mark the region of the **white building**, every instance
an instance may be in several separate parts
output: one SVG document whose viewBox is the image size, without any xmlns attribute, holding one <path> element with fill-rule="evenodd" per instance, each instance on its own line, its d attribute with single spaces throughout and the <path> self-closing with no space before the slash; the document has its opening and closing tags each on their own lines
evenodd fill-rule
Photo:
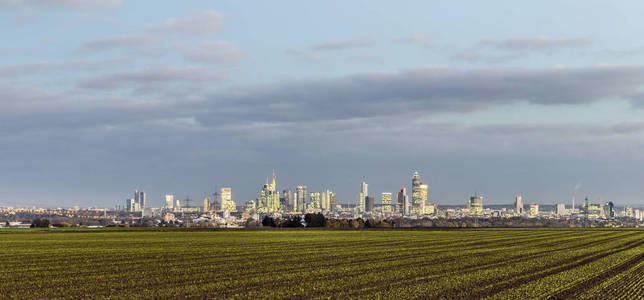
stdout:
<svg viewBox="0 0 644 300">
<path fill-rule="evenodd" d="M 174 195 L 170 194 L 166 194 L 165 197 L 164 208 L 172 210 L 174 207 L 174 203 L 175 203 L 174 199 Z"/>
</svg>

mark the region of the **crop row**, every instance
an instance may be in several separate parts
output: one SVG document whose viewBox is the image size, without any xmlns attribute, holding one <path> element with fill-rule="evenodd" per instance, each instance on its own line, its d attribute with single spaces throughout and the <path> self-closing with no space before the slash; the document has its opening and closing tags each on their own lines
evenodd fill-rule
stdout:
<svg viewBox="0 0 644 300">
<path fill-rule="evenodd" d="M 182 297 L 263 298 L 322 298 L 333 297 L 432 298 L 587 297 L 604 296 L 632 298 L 642 292 L 644 231 L 630 230 L 542 230 L 362 231 L 323 231 L 291 230 L 287 231 L 149 232 L 129 232 L 34 234 L 0 234 L 0 294 L 13 298 L 79 298 L 83 297 L 154 298 Z"/>
</svg>

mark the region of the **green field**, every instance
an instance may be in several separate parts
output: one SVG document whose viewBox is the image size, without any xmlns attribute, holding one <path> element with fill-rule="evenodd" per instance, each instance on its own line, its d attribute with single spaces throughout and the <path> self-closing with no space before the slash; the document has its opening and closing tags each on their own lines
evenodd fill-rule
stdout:
<svg viewBox="0 0 644 300">
<path fill-rule="evenodd" d="M 644 297 L 644 230 L 491 229 L 483 230 L 383 230 L 341 231 L 303 230 L 229 231 L 90 231 L 84 232 L 62 231 L 0 231 L 0 295 L 4 298 L 138 298 L 404 298 L 555 298 L 609 298 L 636 299 Z"/>
</svg>

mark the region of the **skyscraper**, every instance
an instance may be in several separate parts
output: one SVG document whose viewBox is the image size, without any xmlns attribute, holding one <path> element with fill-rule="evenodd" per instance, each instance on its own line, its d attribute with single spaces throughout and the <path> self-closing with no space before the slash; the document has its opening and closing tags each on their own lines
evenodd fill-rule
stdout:
<svg viewBox="0 0 644 300">
<path fill-rule="evenodd" d="M 206 212 L 210 211 L 210 198 L 206 197 L 203 200 L 203 211 Z"/>
<path fill-rule="evenodd" d="M 327 189 L 321 195 L 321 208 L 324 210 L 331 210 L 331 196 L 332 192 L 331 191 Z"/>
<path fill-rule="evenodd" d="M 478 195 L 477 195 L 470 197 L 468 204 L 468 208 L 470 212 L 471 215 L 480 215 L 482 214 L 483 206 L 483 197 Z"/>
<path fill-rule="evenodd" d="M 366 198 L 368 195 L 368 185 L 367 183 L 363 181 L 361 184 L 361 191 L 358 196 L 358 204 L 357 202 L 358 208 L 358 212 L 364 212 L 365 210 L 365 202 Z"/>
<path fill-rule="evenodd" d="M 392 201 L 392 193 L 383 192 L 382 194 L 381 192 L 382 211 L 382 213 L 391 213 L 392 209 L 392 205 L 391 207 Z"/>
<path fill-rule="evenodd" d="M 428 185 L 424 184 L 421 184 L 420 187 L 420 194 L 421 198 L 420 200 L 422 204 L 422 214 L 427 214 L 428 212 L 427 206 L 429 205 L 428 200 Z"/>
<path fill-rule="evenodd" d="M 136 211 L 141 211 L 145 210 L 146 206 L 146 196 L 144 191 L 139 191 L 136 189 L 135 188 L 134 195 L 134 200 L 137 204 L 138 208 Z"/>
<path fill-rule="evenodd" d="M 315 210 L 319 210 L 321 207 L 320 198 L 321 196 L 319 192 L 311 192 L 310 195 L 310 199 L 309 208 Z"/>
<path fill-rule="evenodd" d="M 408 197 L 406 193 L 406 188 L 401 188 L 399 192 L 397 194 L 397 212 L 401 214 L 402 215 L 408 215 L 409 213 L 409 204 Z"/>
<path fill-rule="evenodd" d="M 276 177 L 273 171 L 271 184 L 268 181 L 268 177 L 266 184 L 262 188 L 260 192 L 260 196 L 258 199 L 257 208 L 258 212 L 263 213 L 276 212 L 280 210 L 280 200 L 279 193 L 276 188 Z"/>
<path fill-rule="evenodd" d="M 231 188 L 225 187 L 221 189 L 221 193 L 220 191 L 221 197 L 221 210 L 223 211 L 236 212 L 236 205 L 232 198 L 231 192 Z"/>
<path fill-rule="evenodd" d="M 366 196 L 365 199 L 365 212 L 372 212 L 374 207 L 375 201 L 375 200 L 373 196 Z"/>
<path fill-rule="evenodd" d="M 567 213 L 567 211 L 565 207 L 565 203 L 558 203 L 556 206 L 556 214 L 560 216 L 566 215 Z"/>
<path fill-rule="evenodd" d="M 421 215 L 425 213 L 425 207 L 427 200 L 428 191 L 428 187 L 421 182 L 418 172 L 414 172 L 412 179 L 412 214 L 417 215 Z"/>
<path fill-rule="evenodd" d="M 138 211 L 138 205 L 135 200 L 134 198 L 129 198 L 127 199 L 126 200 L 126 204 L 125 206 L 127 211 L 130 212 L 134 212 Z"/>
<path fill-rule="evenodd" d="M 614 205 L 612 201 L 610 202 L 608 202 L 607 206 L 606 204 L 607 210 L 606 217 L 610 219 L 614 219 L 615 215 Z"/>
<path fill-rule="evenodd" d="M 294 202 L 292 190 L 290 188 L 288 189 L 284 189 L 280 198 L 281 205 L 284 210 L 287 211 L 292 211 Z"/>
<path fill-rule="evenodd" d="M 164 198 L 164 205 L 166 209 L 171 210 L 174 208 L 174 195 L 170 194 L 166 194 Z"/>
<path fill-rule="evenodd" d="M 518 195 L 516 195 L 515 198 L 515 213 L 521 215 L 524 213 L 524 208 L 522 200 L 522 196 Z"/>
<path fill-rule="evenodd" d="M 330 211 L 334 211 L 336 208 L 337 203 L 336 194 L 332 191 L 330 191 L 329 198 L 329 209 Z"/>
<path fill-rule="evenodd" d="M 256 209 L 255 202 L 256 201 L 250 200 L 245 203 L 245 212 L 251 214 L 249 213 L 254 213 Z"/>
<path fill-rule="evenodd" d="M 304 212 L 306 209 L 307 188 L 306 186 L 297 186 L 296 189 L 296 193 L 294 207 L 293 211 L 296 212 Z"/>
</svg>

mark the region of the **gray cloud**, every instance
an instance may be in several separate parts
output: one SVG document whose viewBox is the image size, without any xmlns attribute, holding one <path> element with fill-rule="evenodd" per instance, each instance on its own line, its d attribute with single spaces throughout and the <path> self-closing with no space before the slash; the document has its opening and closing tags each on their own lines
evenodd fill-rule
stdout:
<svg viewBox="0 0 644 300">
<path fill-rule="evenodd" d="M 615 66 L 567 69 L 510 69 L 500 70 L 484 69 L 467 71 L 463 70 L 434 68 L 409 70 L 397 72 L 364 73 L 337 79 L 292 82 L 282 85 L 238 90 L 228 95 L 213 96 L 213 105 L 221 115 L 239 113 L 248 115 L 239 116 L 257 120 L 298 121 L 307 119 L 310 112 L 316 112 L 316 118 L 332 120 L 411 113 L 467 112 L 523 102 L 541 105 L 573 105 L 591 103 L 596 101 L 628 98 L 644 84 L 644 68 Z"/>
<path fill-rule="evenodd" d="M 593 41 L 585 38 L 552 38 L 545 36 L 540 36 L 538 37 L 512 38 L 501 40 L 482 40 L 479 44 L 488 46 L 492 46 L 506 50 L 542 50 L 559 48 L 578 47 L 586 47 L 591 45 Z"/>
<path fill-rule="evenodd" d="M 156 39 L 150 36 L 135 34 L 130 35 L 121 35 L 104 38 L 101 38 L 85 42 L 82 48 L 85 51 L 92 51 L 96 52 L 101 51 L 107 51 L 117 49 L 135 49 L 147 46 L 153 43 Z"/>
<path fill-rule="evenodd" d="M 35 75 L 47 72 L 67 73 L 69 72 L 84 71 L 105 70 L 120 66 L 129 61 L 127 58 L 116 58 L 114 59 L 102 59 L 98 60 L 84 59 L 78 59 L 58 62 L 44 61 L 0 66 L 0 77 L 11 78 L 15 78 L 28 75 Z"/>
<path fill-rule="evenodd" d="M 313 45 L 310 49 L 317 51 L 324 51 L 343 50 L 357 48 L 367 48 L 372 46 L 372 43 L 370 41 L 362 40 L 336 40 L 334 41 L 328 41 Z"/>
<path fill-rule="evenodd" d="M 96 173 L 109 174 L 111 189 L 129 189 L 134 182 L 159 193 L 169 190 L 180 193 L 200 188 L 194 183 L 196 177 L 219 183 L 234 182 L 235 199 L 241 202 L 256 196 L 256 190 L 248 187 L 249 177 L 260 169 L 279 167 L 278 174 L 290 174 L 297 177 L 280 181 L 280 185 L 309 183 L 322 182 L 337 189 L 343 202 L 353 198 L 355 177 L 393 168 L 406 172 L 412 168 L 425 168 L 437 174 L 430 182 L 445 189 L 452 188 L 447 181 L 465 176 L 455 171 L 503 166 L 512 168 L 512 157 L 524 163 L 540 159 L 549 162 L 554 157 L 580 157 L 588 159 L 608 159 L 612 156 L 635 157 L 641 153 L 644 131 L 640 122 L 595 123 L 591 122 L 489 123 L 476 125 L 453 121 L 434 121 L 434 116 L 451 112 L 467 112 L 525 102 L 541 105 L 564 105 L 568 107 L 598 101 L 629 97 L 644 84 L 644 68 L 615 66 L 571 69 L 508 69 L 490 70 L 422 69 L 365 73 L 332 79 L 298 81 L 213 92 L 207 89 L 174 89 L 195 81 L 208 86 L 211 82 L 200 78 L 212 76 L 206 68 L 152 68 L 113 73 L 90 80 L 86 89 L 51 92 L 26 87 L 0 86 L 0 143 L 6 167 L 23 177 L 45 167 L 44 182 L 49 171 L 62 169 L 77 172 L 90 165 Z M 158 175 L 148 178 L 125 174 L 133 165 Z M 158 95 L 158 90 L 176 90 L 171 102 Z M 101 183 L 104 178 L 91 173 L 84 180 Z M 373 182 L 385 190 L 391 182 Z M 319 174 L 342 174 L 329 179 Z M 213 174 L 213 166 L 227 171 Z M 480 165 L 478 161 L 490 161 L 490 166 Z M 565 170 L 544 170 L 560 174 Z M 566 164 L 577 171 L 579 165 Z M 447 160 L 454 164 L 440 167 Z M 59 174 L 60 178 L 78 176 Z M 466 184 L 476 184 L 476 177 Z M 303 172 L 312 168 L 320 172 Z"/>
<path fill-rule="evenodd" d="M 154 32 L 176 34 L 188 34 L 211 33 L 218 31 L 225 16 L 220 12 L 212 10 L 210 10 L 191 14 L 193 15 L 182 18 L 169 18 L 158 24 L 151 24 L 146 27 L 150 32 Z"/>
<path fill-rule="evenodd" d="M 520 54 L 516 53 L 501 55 L 496 54 L 494 55 L 473 51 L 465 51 L 453 54 L 451 58 L 455 60 L 465 61 L 471 63 L 477 63 L 498 64 L 505 63 L 511 61 L 516 60 L 522 57 Z"/>
<path fill-rule="evenodd" d="M 225 74 L 207 69 L 202 67 L 154 67 L 118 72 L 88 79 L 81 82 L 80 87 L 87 89 L 102 90 L 110 90 L 126 88 L 135 90 L 138 93 L 150 93 L 155 94 L 162 91 L 173 90 L 181 90 L 181 88 L 187 86 L 189 91 L 196 92 L 193 88 L 205 83 L 212 83 L 222 80 L 226 78 Z"/>
<path fill-rule="evenodd" d="M 240 60 L 244 55 L 243 51 L 234 44 L 234 43 L 226 41 L 207 41 L 198 46 L 190 47 L 180 46 L 179 50 L 187 60 L 195 62 L 204 62 L 227 63 L 234 63 Z"/>
<path fill-rule="evenodd" d="M 180 118 L 195 118 L 196 122 L 205 126 L 232 126 L 238 123 L 249 125 L 246 120 L 271 126 L 275 123 L 296 124 L 306 123 L 312 121 L 352 125 L 351 120 L 367 120 L 375 118 L 404 116 L 413 120 L 426 116 L 455 112 L 464 113 L 527 102 L 538 105 L 580 105 L 594 102 L 627 99 L 637 101 L 638 92 L 644 84 L 644 67 L 611 66 L 600 67 L 561 69 L 485 69 L 465 70 L 433 68 L 404 70 L 397 72 L 372 72 L 331 79 L 293 81 L 283 84 L 241 87 L 213 92 L 213 84 L 225 79 L 225 75 L 218 71 L 203 67 L 155 67 L 117 72 L 83 80 L 78 84 L 82 89 L 74 92 L 75 97 L 65 96 L 52 97 L 44 91 L 33 93 L 16 91 L 3 97 L 5 106 L 11 103 L 13 98 L 34 94 L 32 102 L 40 97 L 43 103 L 52 98 L 74 98 L 81 95 L 89 99 L 96 98 L 96 102 L 82 100 L 93 105 L 107 99 L 105 94 L 96 95 L 95 91 L 114 93 L 112 99 L 123 98 L 146 98 L 166 101 L 157 97 L 161 91 L 177 101 L 171 101 L 176 106 L 163 117 L 170 118 L 176 113 L 191 112 Z M 130 101 L 109 100 L 117 106 L 129 107 Z M 147 101 L 140 104 L 156 106 L 159 102 Z M 133 95 L 127 96 L 127 90 L 136 91 Z M 105 106 L 97 105 L 99 110 Z M 343 120 L 347 123 L 336 123 Z"/>
</svg>

